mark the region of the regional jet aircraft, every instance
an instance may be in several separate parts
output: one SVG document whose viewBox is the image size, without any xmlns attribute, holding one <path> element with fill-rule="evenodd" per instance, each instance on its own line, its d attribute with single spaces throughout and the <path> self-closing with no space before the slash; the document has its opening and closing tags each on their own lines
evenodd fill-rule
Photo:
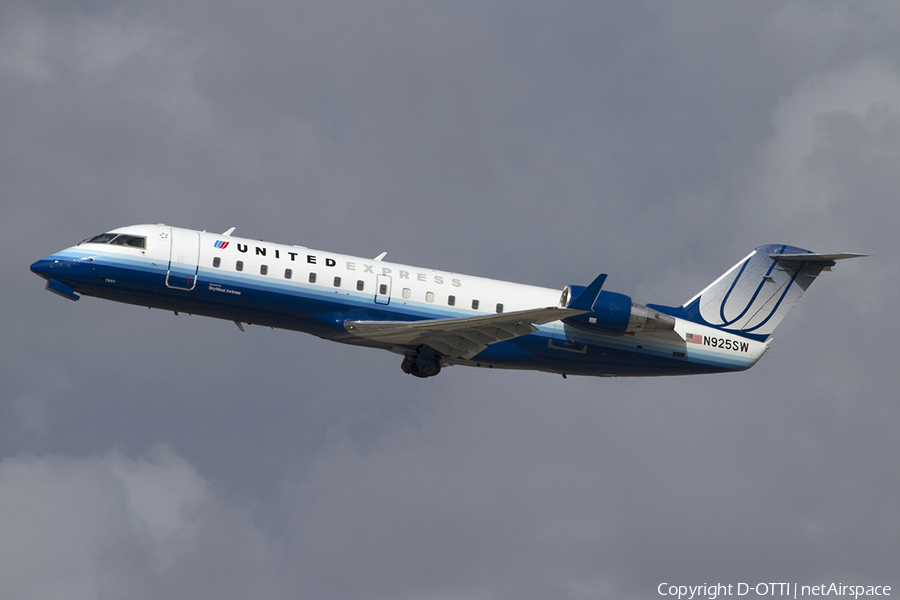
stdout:
<svg viewBox="0 0 900 600">
<path fill-rule="evenodd" d="M 46 289 L 68 299 L 77 301 L 81 295 L 233 321 L 242 331 L 244 323 L 298 331 L 340 342 L 389 350 L 402 356 L 401 370 L 417 377 L 432 377 L 447 365 L 536 370 L 566 375 L 607 376 L 653 376 L 741 371 L 753 366 L 767 350 L 771 333 L 814 279 L 838 260 L 862 255 L 849 253 L 823 254 L 785 245 L 762 245 L 681 306 L 643 305 L 622 294 L 601 290 L 607 276 L 602 273 L 587 286 L 569 285 L 557 290 L 387 262 L 384 253 L 374 258 L 362 258 L 307 248 L 233 237 L 234 228 L 220 234 L 159 225 L 127 226 L 98 235 L 34 263 L 30 270 L 47 280 Z"/>
</svg>

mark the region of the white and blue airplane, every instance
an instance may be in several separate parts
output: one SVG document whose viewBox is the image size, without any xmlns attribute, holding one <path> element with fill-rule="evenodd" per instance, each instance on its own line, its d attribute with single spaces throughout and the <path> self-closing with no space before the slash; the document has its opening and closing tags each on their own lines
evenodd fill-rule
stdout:
<svg viewBox="0 0 900 600">
<path fill-rule="evenodd" d="M 307 248 L 233 237 L 234 227 L 221 234 L 160 225 L 125 226 L 94 237 L 33 263 L 30 270 L 47 280 L 46 289 L 74 301 L 82 294 L 124 303 L 231 320 L 243 331 L 243 323 L 304 332 L 337 342 L 385 349 L 403 356 L 401 370 L 417 377 L 432 377 L 448 365 L 537 370 L 564 375 L 609 376 L 655 376 L 742 371 L 754 365 L 768 349 L 772 332 L 815 278 L 838 260 L 864 255 L 849 253 L 823 254 L 785 245 L 762 245 L 681 306 L 643 305 L 622 294 L 601 290 L 607 276 L 603 273 L 586 286 L 569 285 L 557 290 L 387 262 L 382 255 L 369 259 Z"/>
</svg>

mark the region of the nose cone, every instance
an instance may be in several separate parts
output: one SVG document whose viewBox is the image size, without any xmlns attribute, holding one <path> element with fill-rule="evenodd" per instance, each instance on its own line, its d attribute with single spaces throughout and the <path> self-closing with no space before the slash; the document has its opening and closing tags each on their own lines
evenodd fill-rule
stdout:
<svg viewBox="0 0 900 600">
<path fill-rule="evenodd" d="M 48 257 L 37 261 L 32 264 L 30 268 L 32 272 L 46 279 L 51 279 L 54 267 L 59 262 Z"/>
<path fill-rule="evenodd" d="M 31 271 L 43 278 L 47 280 L 46 289 L 53 293 L 70 300 L 77 300 L 80 298 L 79 293 L 68 284 L 60 280 L 60 275 L 65 275 L 66 269 L 70 264 L 64 260 L 62 262 L 54 255 L 35 262 L 30 267 Z"/>
</svg>

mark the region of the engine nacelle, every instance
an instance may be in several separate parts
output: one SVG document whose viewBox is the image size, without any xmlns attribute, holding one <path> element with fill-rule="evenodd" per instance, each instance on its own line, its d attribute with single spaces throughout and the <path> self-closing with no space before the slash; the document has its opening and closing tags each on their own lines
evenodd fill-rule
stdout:
<svg viewBox="0 0 900 600">
<path fill-rule="evenodd" d="M 619 336 L 630 333 L 632 334 L 650 330 L 659 330 L 674 329 L 675 319 L 668 315 L 633 302 L 629 296 L 614 292 L 600 291 L 591 307 L 591 311 L 584 314 L 565 318 L 563 322 L 577 328 L 604 335 Z M 580 286 L 565 286 L 559 305 L 568 307 L 586 288 Z"/>
</svg>

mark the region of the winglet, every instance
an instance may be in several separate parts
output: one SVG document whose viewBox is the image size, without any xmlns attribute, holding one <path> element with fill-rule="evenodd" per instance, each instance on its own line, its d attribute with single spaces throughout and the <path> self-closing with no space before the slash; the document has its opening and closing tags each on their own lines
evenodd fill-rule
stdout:
<svg viewBox="0 0 900 600">
<path fill-rule="evenodd" d="M 591 311 L 605 281 L 607 274 L 600 274 L 597 278 L 574 299 L 569 303 L 568 308 L 573 309 L 587 311 Z"/>
</svg>

